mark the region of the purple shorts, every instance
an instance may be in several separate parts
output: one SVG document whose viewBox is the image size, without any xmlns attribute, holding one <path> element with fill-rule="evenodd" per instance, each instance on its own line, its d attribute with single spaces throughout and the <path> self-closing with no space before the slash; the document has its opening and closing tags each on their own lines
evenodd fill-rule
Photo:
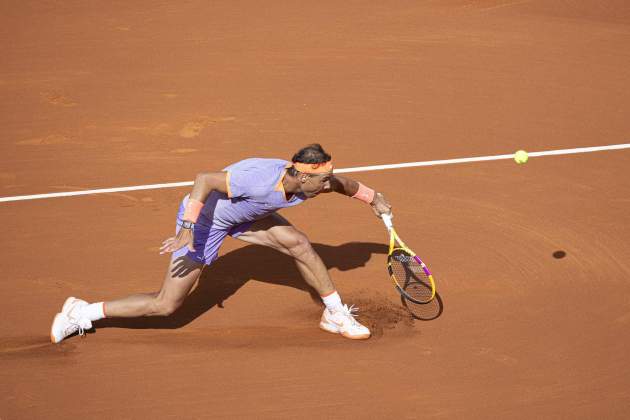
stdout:
<svg viewBox="0 0 630 420">
<path fill-rule="evenodd" d="M 209 265 L 218 258 L 218 251 L 226 236 L 230 236 L 236 238 L 249 229 L 254 222 L 248 222 L 237 225 L 227 229 L 221 229 L 214 226 L 211 220 L 201 214 L 197 222 L 194 227 L 193 236 L 193 244 L 195 251 L 190 251 L 186 246 L 177 250 L 172 253 L 172 259 L 178 258 L 187 255 L 190 259 L 203 264 Z M 187 201 L 189 197 L 187 194 L 181 202 L 177 216 L 177 222 L 176 233 L 180 230 Z"/>
</svg>

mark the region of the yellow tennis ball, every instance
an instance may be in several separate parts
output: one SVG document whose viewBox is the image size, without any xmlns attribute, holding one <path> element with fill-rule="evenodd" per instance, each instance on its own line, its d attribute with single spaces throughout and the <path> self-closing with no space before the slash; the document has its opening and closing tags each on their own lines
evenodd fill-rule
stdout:
<svg viewBox="0 0 630 420">
<path fill-rule="evenodd" d="M 528 154 L 526 151 L 522 150 L 517 150 L 519 151 L 515 152 L 514 157 L 515 162 L 519 164 L 523 164 L 527 162 L 528 160 Z"/>
</svg>

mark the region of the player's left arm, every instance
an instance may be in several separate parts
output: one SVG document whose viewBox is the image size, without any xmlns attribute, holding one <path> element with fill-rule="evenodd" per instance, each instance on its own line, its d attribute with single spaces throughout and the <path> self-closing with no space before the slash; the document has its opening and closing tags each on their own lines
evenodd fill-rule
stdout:
<svg viewBox="0 0 630 420">
<path fill-rule="evenodd" d="M 348 178 L 337 175 L 332 175 L 330 179 L 328 188 L 325 188 L 323 192 L 336 192 L 351 197 L 356 198 L 369 204 L 374 212 L 376 216 L 380 217 L 380 215 L 385 213 L 387 214 L 391 213 L 392 206 L 391 206 L 382 193 L 373 190 L 359 182 Z"/>
</svg>

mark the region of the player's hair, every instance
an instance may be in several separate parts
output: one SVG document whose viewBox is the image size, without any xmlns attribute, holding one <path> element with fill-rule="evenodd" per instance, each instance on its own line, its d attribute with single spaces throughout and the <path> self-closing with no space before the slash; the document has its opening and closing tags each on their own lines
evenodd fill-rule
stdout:
<svg viewBox="0 0 630 420">
<path fill-rule="evenodd" d="M 307 163 L 312 163 L 314 164 L 327 162 L 331 160 L 331 155 L 325 152 L 320 144 L 311 144 L 304 147 L 294 154 L 292 158 L 292 162 Z M 294 167 L 290 167 L 288 171 L 290 176 L 297 176 L 298 172 Z"/>
</svg>

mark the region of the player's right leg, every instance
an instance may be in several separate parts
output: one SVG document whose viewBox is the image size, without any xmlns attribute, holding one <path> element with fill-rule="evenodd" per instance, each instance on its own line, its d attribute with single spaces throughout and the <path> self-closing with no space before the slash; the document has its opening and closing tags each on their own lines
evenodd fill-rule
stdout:
<svg viewBox="0 0 630 420">
<path fill-rule="evenodd" d="M 342 304 L 341 298 L 335 289 L 326 267 L 322 260 L 315 251 L 306 235 L 298 230 L 287 220 L 276 212 L 267 217 L 257 221 L 244 230 L 232 232 L 232 236 L 240 240 L 250 243 L 270 247 L 293 257 L 298 269 L 307 283 L 319 293 L 325 306 L 320 322 L 320 328 L 326 331 L 339 334 L 352 339 L 368 339 L 371 334 L 368 328 L 358 322 L 355 318 L 355 308 Z"/>
<path fill-rule="evenodd" d="M 107 317 L 167 316 L 173 313 L 182 303 L 199 277 L 204 265 L 185 256 L 172 259 L 160 291 L 151 293 L 135 294 L 112 301 L 89 304 L 85 301 L 72 297 L 68 298 L 62 307 L 62 311 L 55 316 L 51 329 L 51 342 L 57 343 L 77 332 L 81 334 L 92 327 L 92 322 Z"/>
</svg>

